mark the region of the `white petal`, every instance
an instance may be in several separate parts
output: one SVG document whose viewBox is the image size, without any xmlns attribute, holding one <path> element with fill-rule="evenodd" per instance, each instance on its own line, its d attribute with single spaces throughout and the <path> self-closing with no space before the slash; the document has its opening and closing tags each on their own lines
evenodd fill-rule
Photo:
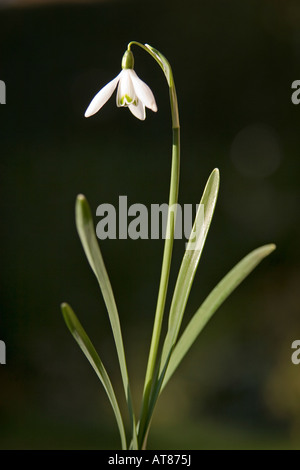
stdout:
<svg viewBox="0 0 300 470">
<path fill-rule="evenodd" d="M 155 99 L 153 94 L 151 90 L 148 85 L 141 80 L 137 75 L 134 70 L 130 70 L 130 75 L 134 88 L 135 92 L 137 96 L 144 104 L 144 105 L 150 109 L 155 112 L 157 111 L 157 107 Z"/>
<path fill-rule="evenodd" d="M 120 78 L 121 73 L 111 81 L 100 90 L 95 96 L 89 105 L 85 113 L 85 117 L 89 117 L 96 113 L 108 100 L 110 98 L 116 87 Z"/>
<path fill-rule="evenodd" d="M 145 108 L 144 104 L 140 101 L 142 100 L 138 100 L 138 104 L 136 105 L 132 105 L 134 104 L 128 105 L 129 109 L 134 116 L 141 120 L 145 120 L 146 117 Z"/>
<path fill-rule="evenodd" d="M 134 102 L 137 98 L 134 89 L 130 74 L 131 69 L 123 69 L 120 75 L 120 79 L 117 93 L 116 102 L 116 103 L 118 107 L 123 106 L 127 106 Z M 121 104 L 121 100 L 123 101 Z"/>
</svg>

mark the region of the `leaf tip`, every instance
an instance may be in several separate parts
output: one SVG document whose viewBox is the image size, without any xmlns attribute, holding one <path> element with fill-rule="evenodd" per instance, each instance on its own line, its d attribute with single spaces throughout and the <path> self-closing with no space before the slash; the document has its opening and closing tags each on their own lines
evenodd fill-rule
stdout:
<svg viewBox="0 0 300 470">
<path fill-rule="evenodd" d="M 61 302 L 61 306 L 60 304 L 62 314 L 66 322 L 67 322 L 67 319 L 69 315 L 69 313 L 71 310 L 71 308 L 68 303 L 64 302 L 62 304 Z"/>
<path fill-rule="evenodd" d="M 92 218 L 90 207 L 86 198 L 83 194 L 79 194 L 76 199 L 76 208 L 75 206 L 76 212 L 76 218 L 77 220 L 81 220 L 85 223 L 89 222 Z"/>
<path fill-rule="evenodd" d="M 270 244 L 265 245 L 260 248 L 262 250 L 267 254 L 271 253 L 272 252 L 276 249 L 276 245 L 274 243 L 270 243 Z"/>
<path fill-rule="evenodd" d="M 219 185 L 220 177 L 220 172 L 218 168 L 216 168 L 212 171 L 212 175 L 218 182 Z"/>
<path fill-rule="evenodd" d="M 264 258 L 268 256 L 276 249 L 276 245 L 273 243 L 265 245 L 264 245 L 253 251 L 256 252 L 258 256 L 258 259 L 262 260 Z"/>
<path fill-rule="evenodd" d="M 73 335 L 74 326 L 74 322 L 76 318 L 74 313 L 71 307 L 68 303 L 64 302 L 62 303 L 61 304 L 61 310 L 63 318 L 68 328 Z"/>
<path fill-rule="evenodd" d="M 276 248 L 276 244 L 272 243 L 267 245 L 265 246 L 267 247 L 265 247 L 268 252 L 269 253 L 273 252 L 277 247 Z"/>
</svg>

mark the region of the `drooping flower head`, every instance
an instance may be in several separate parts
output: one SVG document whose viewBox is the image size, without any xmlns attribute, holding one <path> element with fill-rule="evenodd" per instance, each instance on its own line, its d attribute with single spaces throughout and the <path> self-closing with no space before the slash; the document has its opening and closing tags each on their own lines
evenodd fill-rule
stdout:
<svg viewBox="0 0 300 470">
<path fill-rule="evenodd" d="M 144 120 L 146 116 L 145 106 L 155 112 L 157 111 L 157 105 L 153 94 L 148 85 L 139 78 L 133 68 L 134 66 L 134 58 L 132 52 L 128 49 L 125 53 L 122 60 L 122 71 L 111 81 L 100 90 L 95 96 L 89 105 L 85 113 L 85 117 L 89 117 L 99 111 L 102 106 L 106 103 L 111 96 L 118 84 L 116 103 L 118 107 L 128 107 L 132 114 L 140 120 Z"/>
</svg>

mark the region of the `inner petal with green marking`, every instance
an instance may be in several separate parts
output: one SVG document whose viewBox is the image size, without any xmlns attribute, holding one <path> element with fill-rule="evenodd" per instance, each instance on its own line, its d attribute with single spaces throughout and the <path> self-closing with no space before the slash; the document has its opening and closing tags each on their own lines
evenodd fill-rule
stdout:
<svg viewBox="0 0 300 470">
<path fill-rule="evenodd" d="M 133 98 L 131 97 L 127 94 L 126 94 L 122 96 L 121 97 L 119 103 L 120 106 L 127 106 L 133 104 L 133 105 L 137 105 L 138 101 L 137 98 Z"/>
</svg>

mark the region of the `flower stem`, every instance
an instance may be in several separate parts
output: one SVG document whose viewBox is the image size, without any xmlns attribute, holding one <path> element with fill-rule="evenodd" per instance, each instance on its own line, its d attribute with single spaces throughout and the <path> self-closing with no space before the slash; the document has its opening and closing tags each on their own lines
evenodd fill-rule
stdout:
<svg viewBox="0 0 300 470">
<path fill-rule="evenodd" d="M 158 63 L 164 71 L 169 87 L 172 123 L 172 132 L 173 136 L 172 145 L 172 161 L 169 200 L 168 217 L 163 257 L 160 282 L 154 324 L 145 379 L 143 395 L 143 401 L 139 425 L 138 435 L 139 447 L 145 449 L 148 432 L 149 423 L 151 422 L 151 415 L 150 404 L 155 378 L 155 370 L 157 363 L 157 355 L 166 300 L 173 247 L 176 213 L 176 206 L 178 198 L 179 177 L 180 169 L 180 131 L 178 105 L 175 86 L 171 67 L 169 63 L 163 55 L 150 46 L 133 41 L 127 45 L 129 51 L 132 44 L 136 44 L 148 52 Z"/>
<path fill-rule="evenodd" d="M 175 212 L 169 210 L 168 217 L 167 232 L 171 236 L 165 239 L 165 243 L 163 257 L 160 283 L 156 310 L 150 349 L 148 362 L 144 386 L 144 392 L 143 405 L 140 422 L 139 436 L 139 445 L 141 445 L 140 439 L 144 439 L 143 433 L 146 433 L 146 429 L 142 431 L 145 424 L 150 422 L 150 416 L 148 416 L 151 394 L 153 387 L 155 368 L 162 324 L 168 286 L 174 237 L 175 223 Z M 179 139 L 180 135 L 179 128 L 173 128 L 172 164 L 169 203 L 169 208 L 177 203 L 178 193 L 179 171 L 179 155 L 180 151 L 179 144 Z"/>
</svg>

